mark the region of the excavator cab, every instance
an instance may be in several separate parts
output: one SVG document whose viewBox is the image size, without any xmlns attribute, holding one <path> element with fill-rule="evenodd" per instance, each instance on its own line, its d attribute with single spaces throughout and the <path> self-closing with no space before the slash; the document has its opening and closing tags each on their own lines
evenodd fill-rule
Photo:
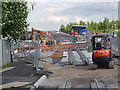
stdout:
<svg viewBox="0 0 120 90">
<path fill-rule="evenodd" d="M 96 35 L 92 37 L 92 57 L 93 65 L 93 69 L 95 69 L 99 66 L 106 66 L 106 65 L 110 67 L 108 68 L 114 68 L 114 63 L 111 56 L 110 41 L 110 40 L 107 35 Z"/>
<path fill-rule="evenodd" d="M 100 50 L 107 49 L 106 43 L 107 41 L 106 42 L 106 37 L 103 35 L 96 35 L 92 37 L 92 42 L 93 50 Z"/>
</svg>

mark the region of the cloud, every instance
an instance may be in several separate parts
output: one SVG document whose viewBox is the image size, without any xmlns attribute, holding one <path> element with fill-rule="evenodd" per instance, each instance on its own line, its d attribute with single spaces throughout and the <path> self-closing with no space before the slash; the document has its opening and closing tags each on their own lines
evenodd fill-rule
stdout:
<svg viewBox="0 0 120 90">
<path fill-rule="evenodd" d="M 50 19 L 53 21 L 58 23 L 59 22 L 63 21 L 63 17 L 57 16 L 52 16 Z"/>
<path fill-rule="evenodd" d="M 101 3 L 95 2 L 94 3 L 92 2 L 87 3 L 85 2 L 54 2 L 49 2 L 48 4 L 47 0 L 45 1 L 47 2 L 38 2 L 36 3 L 34 8 L 35 8 L 30 14 L 29 12 L 28 21 L 30 23 L 30 27 L 39 28 L 41 28 L 47 30 L 54 30 L 59 28 L 61 24 L 63 24 L 65 25 L 70 22 L 79 22 L 81 20 L 85 22 L 90 21 L 100 21 L 104 19 L 104 17 L 107 17 L 111 19 L 112 13 L 114 14 L 114 19 L 117 19 L 118 3 L 114 2 L 115 3 L 111 2 L 112 3 L 102 2 Z"/>
<path fill-rule="evenodd" d="M 119 2 L 119 0 L 64 0 L 67 2 Z"/>
<path fill-rule="evenodd" d="M 90 23 L 90 20 L 86 18 L 82 18 L 84 17 L 80 18 L 79 16 L 77 16 L 74 18 L 77 23 L 79 23 L 80 20 L 81 22 L 81 20 L 85 22 L 89 21 Z"/>
<path fill-rule="evenodd" d="M 80 20 L 85 21 L 83 22 L 91 21 L 86 18 L 77 16 L 73 17 L 69 16 L 53 16 L 49 18 L 51 19 L 49 20 L 51 20 L 56 23 L 62 22 L 63 23 L 75 22 L 79 23 Z"/>
<path fill-rule="evenodd" d="M 69 16 L 52 16 L 42 19 L 40 19 L 39 22 L 43 23 L 47 22 L 46 23 L 52 22 L 50 23 L 59 23 L 57 24 L 61 23 L 64 23 L 75 22 L 79 23 L 80 19 L 81 20 L 85 22 L 90 21 L 89 19 L 82 17 L 77 16 L 73 17 Z"/>
<path fill-rule="evenodd" d="M 72 7 L 69 8 L 64 10 L 64 11 L 57 13 L 57 14 L 61 15 L 59 14 L 70 15 L 76 15 L 76 14 L 80 16 L 89 16 L 97 13 L 98 15 L 102 13 L 106 13 L 116 11 L 118 9 L 117 4 L 119 3 L 106 3 L 108 2 L 104 3 L 94 3 L 96 2 L 92 3 L 91 2 L 87 3 L 83 2 L 84 3 L 76 3 L 74 2 Z"/>
<path fill-rule="evenodd" d="M 34 0 L 34 2 L 119 2 L 119 0 Z M 26 1 L 33 2 L 33 0 L 32 0 L 28 0 Z"/>
<path fill-rule="evenodd" d="M 50 16 L 46 18 L 41 18 L 39 21 L 39 22 L 44 23 L 50 23 L 48 22 L 55 23 L 62 23 L 60 22 L 64 23 L 68 23 L 70 19 L 69 17 L 63 16 Z"/>
<path fill-rule="evenodd" d="M 65 23 L 69 22 L 69 17 L 63 16 L 54 16 L 50 17 L 51 21 L 55 22 L 56 23 L 62 22 Z"/>
<path fill-rule="evenodd" d="M 109 4 L 110 6 L 114 8 L 118 8 L 118 3 L 117 2 L 113 2 Z"/>
</svg>

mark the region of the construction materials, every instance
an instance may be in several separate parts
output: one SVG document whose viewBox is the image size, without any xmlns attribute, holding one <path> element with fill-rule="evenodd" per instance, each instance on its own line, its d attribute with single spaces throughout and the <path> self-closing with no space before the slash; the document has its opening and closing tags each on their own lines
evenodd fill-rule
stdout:
<svg viewBox="0 0 120 90">
<path fill-rule="evenodd" d="M 52 59 L 61 58 L 63 57 L 63 51 L 56 51 L 51 57 Z"/>
<path fill-rule="evenodd" d="M 46 75 L 43 75 L 31 88 L 28 90 L 36 90 L 36 88 L 37 88 L 42 85 L 42 84 L 46 79 L 47 78 Z"/>
<path fill-rule="evenodd" d="M 37 88 L 38 88 L 47 77 L 44 75 L 33 85 Z"/>
<path fill-rule="evenodd" d="M 62 58 L 61 62 L 68 62 L 68 52 L 66 51 L 64 52 L 63 53 L 63 58 Z"/>
<path fill-rule="evenodd" d="M 75 49 L 76 51 L 80 56 L 83 62 L 87 65 L 89 65 L 89 60 L 85 55 L 84 53 L 77 49 Z"/>
</svg>

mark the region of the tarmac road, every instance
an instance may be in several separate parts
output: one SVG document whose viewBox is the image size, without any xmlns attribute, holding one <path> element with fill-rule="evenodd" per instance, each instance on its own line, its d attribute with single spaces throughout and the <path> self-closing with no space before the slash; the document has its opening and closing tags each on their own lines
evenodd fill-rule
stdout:
<svg viewBox="0 0 120 90">
<path fill-rule="evenodd" d="M 2 89 L 3 88 L 18 87 L 18 88 L 21 87 L 25 87 L 27 85 L 32 85 L 44 74 L 48 74 L 48 72 L 43 70 L 42 69 L 42 73 L 36 73 L 36 70 L 34 69 L 32 64 L 29 64 L 25 61 L 27 60 L 23 60 L 17 61 L 18 60 L 14 61 L 13 66 L 9 67 L 6 68 L 10 68 L 13 67 L 12 69 L 2 72 L 2 77 L 1 76 L 0 78 L 2 78 Z"/>
<path fill-rule="evenodd" d="M 73 41 L 73 36 L 67 35 L 69 34 L 59 33 L 51 33 L 53 37 L 53 39 L 60 42 L 62 40 L 68 40 Z"/>
</svg>

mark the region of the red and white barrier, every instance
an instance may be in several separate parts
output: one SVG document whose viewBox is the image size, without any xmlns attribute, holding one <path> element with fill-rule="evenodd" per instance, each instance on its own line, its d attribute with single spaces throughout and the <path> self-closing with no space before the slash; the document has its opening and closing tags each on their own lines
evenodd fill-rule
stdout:
<svg viewBox="0 0 120 90">
<path fill-rule="evenodd" d="M 41 51 L 45 51 L 54 50 L 63 50 L 73 48 L 86 48 L 91 44 L 87 42 L 85 43 L 74 43 L 64 44 L 60 45 L 62 44 L 54 45 L 49 45 L 43 46 L 45 45 L 40 46 Z M 18 50 L 18 52 L 21 52 L 26 51 L 30 49 L 31 51 L 31 49 L 35 49 L 37 47 L 33 46 L 23 46 L 25 47 L 21 46 L 23 47 L 16 47 L 14 48 Z"/>
</svg>

